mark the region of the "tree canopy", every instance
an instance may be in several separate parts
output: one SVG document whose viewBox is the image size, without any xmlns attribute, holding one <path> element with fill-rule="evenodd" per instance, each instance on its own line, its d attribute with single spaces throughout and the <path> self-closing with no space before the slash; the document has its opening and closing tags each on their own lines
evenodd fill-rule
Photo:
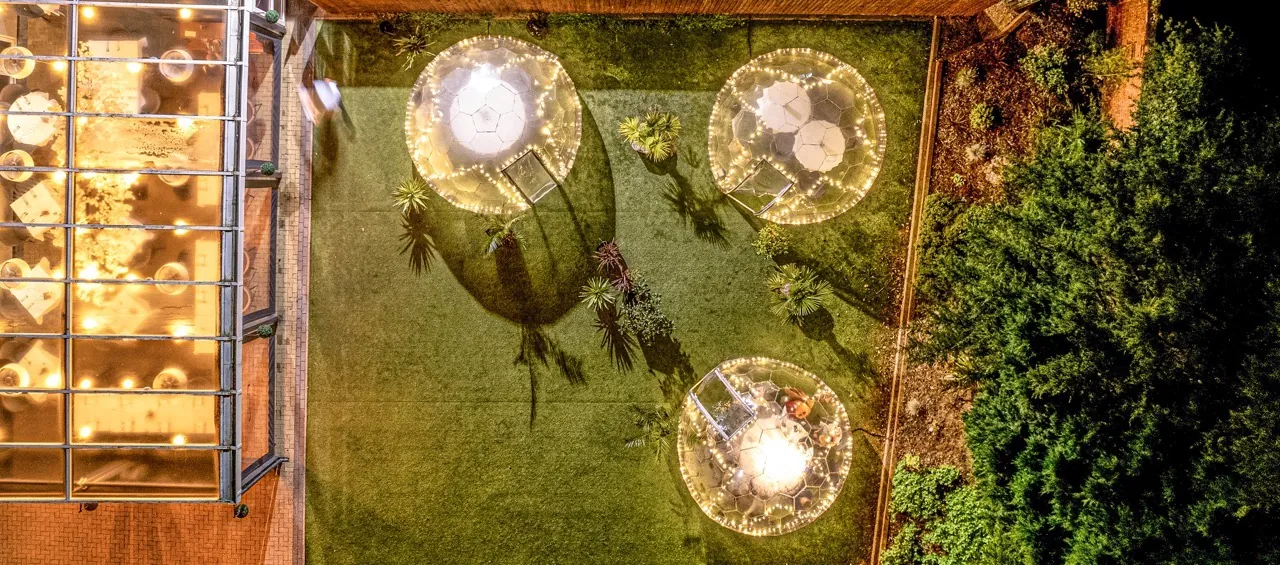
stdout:
<svg viewBox="0 0 1280 565">
<path fill-rule="evenodd" d="M 1225 30 L 1174 29 L 1148 53 L 1134 127 L 1121 133 L 1110 129 L 1096 113 L 1079 114 L 1064 125 L 1045 130 L 1034 157 L 1011 167 L 1006 174 L 1007 203 L 974 206 L 931 196 L 920 271 L 922 353 L 950 362 L 980 389 L 965 423 L 978 479 L 999 510 L 1003 524 L 1022 547 L 1016 552 L 1037 563 L 1280 563 L 1280 118 L 1272 101 L 1257 97 L 1248 63 Z"/>
</svg>

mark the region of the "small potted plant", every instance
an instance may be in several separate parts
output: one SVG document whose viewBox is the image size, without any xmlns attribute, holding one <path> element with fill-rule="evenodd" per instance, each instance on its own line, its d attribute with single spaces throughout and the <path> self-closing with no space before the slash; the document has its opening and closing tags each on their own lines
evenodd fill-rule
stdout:
<svg viewBox="0 0 1280 565">
<path fill-rule="evenodd" d="M 664 161 L 676 154 L 676 142 L 681 131 L 681 122 L 678 116 L 670 112 L 653 107 L 642 117 L 632 116 L 625 119 L 619 124 L 618 132 L 629 145 L 644 157 L 656 163 Z"/>
</svg>

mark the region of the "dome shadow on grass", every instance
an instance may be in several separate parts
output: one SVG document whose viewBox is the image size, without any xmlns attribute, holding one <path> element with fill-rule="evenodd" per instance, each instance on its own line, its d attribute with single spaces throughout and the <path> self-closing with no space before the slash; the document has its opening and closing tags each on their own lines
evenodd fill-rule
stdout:
<svg viewBox="0 0 1280 565">
<path fill-rule="evenodd" d="M 487 310 L 520 325 L 544 325 L 556 322 L 578 303 L 580 289 L 596 271 L 591 255 L 598 242 L 614 238 L 616 208 L 611 171 L 605 153 L 603 140 L 588 109 L 583 105 L 581 144 L 572 171 L 562 185 L 527 211 L 516 229 L 523 239 L 522 247 L 515 249 L 502 249 L 492 254 L 486 253 L 488 218 L 452 206 L 441 197 L 432 196 L 422 227 L 442 261 L 473 298 Z"/>
</svg>

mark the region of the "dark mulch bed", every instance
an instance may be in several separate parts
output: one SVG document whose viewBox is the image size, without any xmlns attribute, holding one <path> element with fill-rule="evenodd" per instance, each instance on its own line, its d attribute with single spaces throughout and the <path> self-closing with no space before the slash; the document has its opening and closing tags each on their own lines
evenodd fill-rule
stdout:
<svg viewBox="0 0 1280 565">
<path fill-rule="evenodd" d="M 931 181 L 932 191 L 972 202 L 988 202 L 1003 199 L 1000 178 L 1004 164 L 1027 154 L 1032 147 L 1035 133 L 1044 122 L 1065 112 L 1066 103 L 1041 89 L 1024 74 L 1019 63 L 1031 48 L 1044 43 L 1053 43 L 1077 50 L 1089 32 L 1103 28 L 1101 17 L 1082 19 L 1068 15 L 1060 2 L 1041 2 L 1033 15 L 1012 33 L 1000 39 L 983 42 L 979 27 L 974 18 L 955 18 L 944 21 L 940 53 L 944 61 L 937 139 Z M 995 127 L 987 132 L 970 128 L 969 116 L 972 107 L 981 101 L 998 108 L 999 118 Z M 957 78 L 965 68 L 975 69 L 977 79 L 968 85 L 959 84 Z"/>
</svg>

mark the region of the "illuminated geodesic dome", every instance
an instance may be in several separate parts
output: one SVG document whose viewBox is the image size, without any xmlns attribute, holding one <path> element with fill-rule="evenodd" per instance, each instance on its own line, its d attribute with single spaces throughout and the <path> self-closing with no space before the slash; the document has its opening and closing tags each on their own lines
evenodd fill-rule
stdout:
<svg viewBox="0 0 1280 565">
<path fill-rule="evenodd" d="M 834 501 L 843 486 L 852 462 L 851 429 L 847 412 L 833 391 L 815 375 L 793 364 L 759 357 L 734 359 L 720 364 L 691 390 L 681 411 L 677 443 L 681 472 L 694 500 L 709 517 L 726 527 L 750 535 L 778 535 L 794 531 L 816 520 Z"/>
<path fill-rule="evenodd" d="M 442 51 L 421 73 L 409 98 L 406 114 L 406 136 L 410 154 L 419 173 L 440 195 L 461 208 L 483 213 L 506 213 L 525 209 L 555 188 L 570 173 L 579 144 L 581 125 L 581 108 L 575 87 L 556 56 L 530 43 L 504 36 L 483 36 L 466 39 Z"/>
<path fill-rule="evenodd" d="M 709 124 L 709 155 L 713 174 L 719 189 L 760 217 L 781 224 L 805 224 L 825 220 L 849 210 L 868 192 L 881 167 L 886 143 L 884 114 L 871 87 L 855 69 L 828 54 L 807 49 L 783 49 L 757 57 L 735 72 L 718 94 Z"/>
</svg>

